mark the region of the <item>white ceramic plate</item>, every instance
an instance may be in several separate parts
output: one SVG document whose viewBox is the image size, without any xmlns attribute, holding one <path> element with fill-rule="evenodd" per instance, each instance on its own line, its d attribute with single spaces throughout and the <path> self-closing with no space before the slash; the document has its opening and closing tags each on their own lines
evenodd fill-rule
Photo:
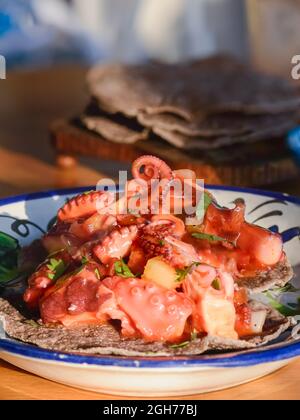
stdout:
<svg viewBox="0 0 300 420">
<path fill-rule="evenodd" d="M 0 323 L 0 357 L 11 364 L 48 379 L 71 386 L 103 393 L 130 396 L 157 396 L 166 397 L 197 394 L 218 390 L 248 382 L 268 374 L 286 365 L 300 355 L 300 341 L 288 340 L 286 334 L 276 343 L 260 349 L 243 352 L 193 357 L 167 358 L 135 358 L 108 356 L 87 356 L 59 353 L 45 350 L 13 340 L 6 336 Z M 300 199 L 281 194 L 234 188 L 210 187 L 219 202 L 228 206 L 237 198 L 243 198 L 247 205 L 247 220 L 279 232 L 283 235 L 287 254 L 294 267 L 300 266 Z M 27 245 L 46 231 L 57 210 L 66 199 L 88 189 L 83 189 L 40 193 L 0 200 L 0 231 L 10 235 L 19 241 L 20 245 Z"/>
</svg>

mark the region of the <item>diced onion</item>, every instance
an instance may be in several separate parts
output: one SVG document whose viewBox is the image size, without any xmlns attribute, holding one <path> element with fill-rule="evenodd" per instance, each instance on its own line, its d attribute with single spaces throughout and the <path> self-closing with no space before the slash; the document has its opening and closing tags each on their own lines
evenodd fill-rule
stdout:
<svg viewBox="0 0 300 420">
<path fill-rule="evenodd" d="M 267 311 L 265 310 L 260 310 L 262 311 L 258 311 L 252 312 L 251 319 L 251 329 L 253 333 L 254 334 L 258 334 L 262 332 L 263 330 L 264 325 L 266 321 L 267 315 Z"/>
</svg>

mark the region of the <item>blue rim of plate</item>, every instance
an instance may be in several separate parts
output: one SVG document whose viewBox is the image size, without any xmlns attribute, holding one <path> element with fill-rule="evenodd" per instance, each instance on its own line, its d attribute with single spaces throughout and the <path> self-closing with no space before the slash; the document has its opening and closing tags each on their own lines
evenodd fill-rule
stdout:
<svg viewBox="0 0 300 420">
<path fill-rule="evenodd" d="M 74 364 L 113 367 L 142 368 L 176 368 L 204 366 L 215 367 L 244 367 L 287 360 L 295 358 L 300 356 L 300 342 L 290 343 L 277 348 L 269 348 L 267 347 L 239 353 L 230 353 L 219 355 L 207 355 L 188 357 L 131 357 L 109 356 L 96 356 L 56 352 L 43 349 L 9 339 L 0 339 L 0 351 L 6 352 L 24 357 L 35 358 L 46 361 L 70 363 Z M 7 205 L 25 201 L 72 194 L 77 194 L 95 188 L 93 187 L 78 188 L 55 190 L 28 194 L 11 197 L 0 200 L 0 207 Z M 277 192 L 272 192 L 247 188 L 230 187 L 211 185 L 206 185 L 207 188 L 213 190 L 238 192 L 263 196 L 295 204 L 300 206 L 300 198 Z"/>
</svg>

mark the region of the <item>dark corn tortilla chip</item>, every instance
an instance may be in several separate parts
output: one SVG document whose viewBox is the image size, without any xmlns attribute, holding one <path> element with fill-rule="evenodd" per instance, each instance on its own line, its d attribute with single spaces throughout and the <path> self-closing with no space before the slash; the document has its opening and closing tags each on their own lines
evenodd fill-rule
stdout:
<svg viewBox="0 0 300 420">
<path fill-rule="evenodd" d="M 287 134 L 289 130 L 295 127 L 295 122 L 290 121 L 282 122 L 283 123 L 278 122 L 269 126 L 259 128 L 255 131 L 235 136 L 231 135 L 216 137 L 192 137 L 173 131 L 165 130 L 160 128 L 154 127 L 153 132 L 161 138 L 177 148 L 185 150 L 211 150 L 231 146 L 237 144 L 250 143 L 254 143 L 281 137 L 283 137 Z"/>
<path fill-rule="evenodd" d="M 94 116 L 82 116 L 81 119 L 82 124 L 89 130 L 101 135 L 105 139 L 117 143 L 133 144 L 141 140 L 147 139 L 149 130 L 145 129 L 141 131 L 136 131 L 126 126 L 120 124 L 112 119 L 106 117 Z"/>
<path fill-rule="evenodd" d="M 75 353 L 129 356 L 139 356 L 143 357 L 152 356 L 191 356 L 199 355 L 212 350 L 220 350 L 220 351 L 249 349 L 264 345 L 277 338 L 295 322 L 290 318 L 285 318 L 276 311 L 259 303 L 251 303 L 254 310 L 267 309 L 268 315 L 263 334 L 244 340 L 231 340 L 213 336 L 203 336 L 192 341 L 186 346 L 174 348 L 174 346 L 159 342 L 149 343 L 141 339 L 125 339 L 121 337 L 117 329 L 112 325 L 94 326 L 69 329 L 59 326 L 45 326 L 39 323 L 33 322 L 25 318 L 12 306 L 5 300 L 0 298 L 0 320 L 3 324 L 4 329 L 8 336 L 17 340 L 51 350 Z"/>
<path fill-rule="evenodd" d="M 276 132 L 276 125 L 285 129 L 285 132 L 296 125 L 298 120 L 298 114 L 294 113 L 283 114 L 275 116 L 273 115 L 249 115 L 238 113 L 212 114 L 198 121 L 193 122 L 189 122 L 172 114 L 154 114 L 152 115 L 140 112 L 137 117 L 139 122 L 146 127 L 162 130 L 165 132 L 180 134 L 190 137 L 208 138 L 227 137 L 231 136 L 240 137 L 272 129 Z"/>
<path fill-rule="evenodd" d="M 92 99 L 80 119 L 80 122 L 85 128 L 98 134 L 105 139 L 117 143 L 133 144 L 138 141 L 147 139 L 150 130 L 139 124 L 137 120 L 132 118 L 128 118 L 121 114 L 116 114 L 112 115 L 100 109 L 94 99 Z"/>
<path fill-rule="evenodd" d="M 235 279 L 240 287 L 245 287 L 254 293 L 259 293 L 275 288 L 279 288 L 283 287 L 293 279 L 294 275 L 294 271 L 287 258 L 283 261 L 279 262 L 276 266 L 269 270 L 262 272 L 258 272 L 255 277 Z"/>
<path fill-rule="evenodd" d="M 252 114 L 274 114 L 297 111 L 300 101 L 300 96 L 295 88 L 288 82 L 275 77 L 262 75 L 251 70 L 246 66 L 229 57 L 213 57 L 207 59 L 173 65 L 159 63 L 142 65 L 101 65 L 91 70 L 88 76 L 88 85 L 90 92 L 97 100 L 101 108 L 111 113 L 120 112 L 128 116 L 136 117 L 141 111 L 150 114 L 172 113 L 191 122 L 202 120 L 207 114 L 219 112 L 229 112 L 236 111 Z"/>
</svg>

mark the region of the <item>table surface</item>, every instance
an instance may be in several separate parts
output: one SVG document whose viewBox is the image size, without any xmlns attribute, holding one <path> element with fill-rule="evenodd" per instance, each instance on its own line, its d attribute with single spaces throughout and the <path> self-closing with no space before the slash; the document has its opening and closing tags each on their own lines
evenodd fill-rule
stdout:
<svg viewBox="0 0 300 420">
<path fill-rule="evenodd" d="M 112 174 L 117 166 L 110 163 L 85 161 L 75 169 L 62 170 L 55 167 L 53 163 L 53 153 L 49 145 L 47 128 L 51 122 L 58 117 L 74 115 L 82 109 L 87 100 L 84 83 L 85 68 L 64 67 L 55 69 L 32 72 L 8 74 L 8 79 L 0 82 L 0 187 L 0 197 L 29 192 L 57 188 L 64 188 L 95 184 L 105 174 Z M 39 378 L 0 361 L 0 400 L 9 399 L 71 399 L 75 400 L 114 399 L 115 397 L 101 395 L 74 389 Z M 228 390 L 199 396 L 187 397 L 201 400 L 212 399 L 300 399 L 300 359 L 280 371 L 263 379 Z M 300 186 L 299 179 L 285 184 L 277 185 L 271 189 L 300 195 Z"/>
</svg>

